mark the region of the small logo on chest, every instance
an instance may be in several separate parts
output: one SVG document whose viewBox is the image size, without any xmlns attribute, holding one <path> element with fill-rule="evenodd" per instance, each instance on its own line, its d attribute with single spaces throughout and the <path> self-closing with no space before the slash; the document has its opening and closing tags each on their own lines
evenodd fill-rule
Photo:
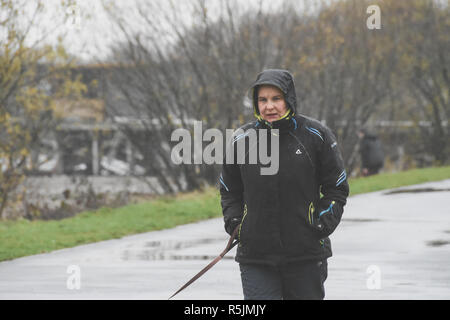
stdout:
<svg viewBox="0 0 450 320">
<path fill-rule="evenodd" d="M 298 150 L 294 153 L 298 155 L 301 154 L 302 154 L 302 153 L 300 149 L 296 149 Z"/>
</svg>

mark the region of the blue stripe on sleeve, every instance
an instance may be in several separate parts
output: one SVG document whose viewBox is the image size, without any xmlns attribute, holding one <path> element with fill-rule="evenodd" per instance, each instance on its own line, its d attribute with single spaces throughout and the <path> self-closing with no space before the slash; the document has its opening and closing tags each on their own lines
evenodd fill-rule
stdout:
<svg viewBox="0 0 450 320">
<path fill-rule="evenodd" d="M 307 127 L 306 128 L 307 130 L 316 135 L 323 141 L 324 141 L 323 137 L 322 136 L 318 130 L 313 128 Z"/>
</svg>

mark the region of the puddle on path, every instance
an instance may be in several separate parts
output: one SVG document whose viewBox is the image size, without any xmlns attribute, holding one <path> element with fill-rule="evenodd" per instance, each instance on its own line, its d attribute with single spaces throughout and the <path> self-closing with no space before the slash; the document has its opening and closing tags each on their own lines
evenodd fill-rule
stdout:
<svg viewBox="0 0 450 320">
<path fill-rule="evenodd" d="M 150 241 L 145 243 L 144 248 L 140 249 L 127 249 L 122 252 L 122 260 L 128 261 L 131 260 L 143 260 L 147 261 L 154 260 L 212 260 L 218 256 L 223 249 L 218 250 L 217 255 L 191 254 L 182 254 L 175 252 L 179 250 L 212 243 L 223 243 L 224 247 L 226 244 L 226 239 L 210 238 L 201 239 L 182 241 L 176 240 Z M 226 256 L 222 259 L 235 259 L 232 255 Z"/>
<path fill-rule="evenodd" d="M 415 284 L 416 283 L 408 282 L 399 282 L 401 283 L 396 283 L 396 285 L 405 286 L 414 286 Z"/>
<path fill-rule="evenodd" d="M 432 241 L 428 241 L 425 243 L 429 246 L 434 247 L 439 247 L 450 244 L 450 241 L 446 240 L 433 240 Z"/>
<path fill-rule="evenodd" d="M 174 240 L 156 241 L 150 241 L 145 243 L 145 247 L 158 248 L 161 250 L 177 250 L 192 247 L 197 245 L 208 244 L 220 241 L 226 241 L 222 239 L 195 239 L 197 240 L 185 241 Z"/>
<path fill-rule="evenodd" d="M 440 188 L 415 188 L 411 189 L 399 189 L 386 192 L 382 195 L 389 195 L 403 193 L 416 193 L 435 192 L 450 192 L 450 188 L 438 189 Z"/>
<path fill-rule="evenodd" d="M 381 219 L 377 219 L 363 218 L 342 218 L 342 221 L 349 222 L 377 222 L 382 221 Z"/>
</svg>

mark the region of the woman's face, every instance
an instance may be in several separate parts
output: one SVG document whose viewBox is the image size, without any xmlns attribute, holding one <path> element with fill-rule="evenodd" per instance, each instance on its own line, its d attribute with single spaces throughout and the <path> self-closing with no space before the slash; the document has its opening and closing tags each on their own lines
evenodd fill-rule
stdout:
<svg viewBox="0 0 450 320">
<path fill-rule="evenodd" d="M 258 92 L 258 106 L 259 112 L 262 118 L 268 122 L 272 122 L 277 120 L 281 118 L 287 112 L 287 108 L 283 92 L 278 88 L 274 86 L 260 86 Z"/>
</svg>

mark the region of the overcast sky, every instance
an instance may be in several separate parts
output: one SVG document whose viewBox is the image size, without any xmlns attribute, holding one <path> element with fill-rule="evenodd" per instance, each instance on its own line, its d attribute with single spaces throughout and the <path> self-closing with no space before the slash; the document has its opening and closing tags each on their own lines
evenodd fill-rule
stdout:
<svg viewBox="0 0 450 320">
<path fill-rule="evenodd" d="M 65 15 L 70 15 L 68 21 L 57 29 L 46 42 L 55 43 L 58 35 L 65 34 L 63 40 L 69 53 L 75 55 L 84 62 L 92 62 L 104 59 L 108 55 L 111 44 L 118 39 L 119 32 L 106 13 L 103 4 L 116 6 L 119 10 L 120 16 L 139 31 L 139 21 L 136 17 L 136 4 L 150 2 L 156 5 L 157 9 L 152 11 L 152 19 L 157 19 L 161 12 L 170 9 L 169 0 L 74 0 L 70 9 L 62 9 L 60 5 L 61 0 L 44 0 L 46 10 L 39 28 L 32 31 L 29 38 L 31 42 L 38 38 L 44 31 L 50 29 L 62 21 Z M 192 14 L 187 8 L 190 2 L 198 0 L 173 0 L 174 5 L 179 9 L 179 18 L 184 23 L 192 23 Z M 261 0 L 249 0 L 245 1 L 231 0 L 234 4 L 232 9 L 241 11 L 257 6 Z M 220 9 L 221 0 L 205 0 L 209 16 L 214 17 Z M 282 2 L 279 0 L 264 0 L 265 10 L 273 10 Z M 32 12 L 36 2 L 27 0 L 26 4 L 28 11 Z M 297 3 L 302 1 L 293 1 Z"/>
<path fill-rule="evenodd" d="M 192 23 L 192 14 L 188 8 L 190 3 L 200 0 L 41 0 L 45 5 L 46 10 L 39 24 L 39 28 L 31 31 L 30 37 L 31 43 L 47 30 L 52 28 L 56 25 L 61 25 L 48 39 L 47 42 L 56 43 L 57 36 L 63 34 L 65 35 L 63 40 L 69 52 L 85 62 L 94 62 L 104 59 L 108 55 L 111 44 L 118 41 L 120 33 L 116 26 L 112 23 L 104 9 L 103 5 L 113 5 L 119 9 L 120 17 L 138 31 L 141 23 L 137 17 L 136 10 L 137 4 L 148 3 L 155 4 L 156 8 L 151 13 L 151 19 L 159 19 L 161 26 L 165 22 L 159 18 L 164 10 L 170 10 L 170 1 L 174 3 L 179 12 L 180 23 Z M 266 11 L 276 10 L 283 0 L 228 0 L 231 1 L 233 10 L 242 11 L 252 8 L 256 8 L 261 1 Z M 296 10 L 301 10 L 305 7 L 313 11 L 319 0 L 284 0 L 292 3 Z M 220 10 L 220 6 L 225 0 L 203 0 L 206 4 L 209 16 L 214 17 Z M 26 11 L 31 12 L 36 5 L 37 0 L 14 0 L 16 4 L 21 2 Z M 72 10 L 61 9 L 61 1 L 73 3 Z M 62 26 L 63 17 L 69 14 L 73 16 Z M 6 30 L 2 30 L 1 38 L 7 35 Z M 331 2 L 339 0 L 322 0 L 322 2 Z M 435 0 L 440 3 L 445 3 L 447 0 Z"/>
</svg>

